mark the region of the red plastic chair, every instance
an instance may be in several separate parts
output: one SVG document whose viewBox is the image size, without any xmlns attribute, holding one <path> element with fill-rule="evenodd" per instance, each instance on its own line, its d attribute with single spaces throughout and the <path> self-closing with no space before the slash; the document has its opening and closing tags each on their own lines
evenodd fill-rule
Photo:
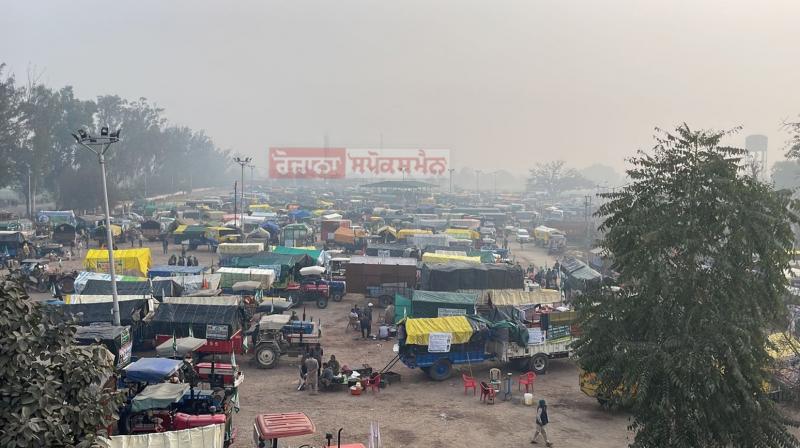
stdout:
<svg viewBox="0 0 800 448">
<path fill-rule="evenodd" d="M 518 390 L 521 390 L 521 386 L 525 384 L 526 392 L 529 392 L 529 386 L 530 388 L 530 392 L 533 392 L 533 386 L 536 378 L 536 374 L 531 371 L 520 376 L 518 382 Z"/>
<path fill-rule="evenodd" d="M 481 398 L 480 396 L 481 401 L 485 401 L 489 404 L 494 404 L 495 399 L 496 395 L 496 390 L 490 385 L 484 382 L 480 382 L 481 390 Z"/>
<path fill-rule="evenodd" d="M 380 388 L 381 380 L 381 374 L 379 374 L 367 379 L 363 382 L 365 390 L 370 389 L 374 392 L 379 392 Z"/>
<path fill-rule="evenodd" d="M 466 395 L 469 388 L 473 388 L 473 395 L 475 395 L 477 386 L 475 379 L 472 377 L 462 373 L 462 377 L 464 388 L 464 394 Z"/>
</svg>

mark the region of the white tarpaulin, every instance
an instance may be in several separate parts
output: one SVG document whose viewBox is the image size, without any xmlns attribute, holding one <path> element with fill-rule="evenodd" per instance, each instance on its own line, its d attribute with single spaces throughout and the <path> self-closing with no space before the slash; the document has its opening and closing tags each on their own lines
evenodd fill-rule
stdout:
<svg viewBox="0 0 800 448">
<path fill-rule="evenodd" d="M 194 296 L 190 297 L 163 297 L 163 303 L 174 303 L 192 305 L 217 305 L 236 306 L 240 304 L 243 299 L 239 296 Z"/>
<path fill-rule="evenodd" d="M 197 428 L 175 431 L 137 435 L 112 436 L 111 439 L 100 439 L 100 445 L 108 448 L 224 448 L 225 429 L 223 424 L 216 424 Z"/>
<path fill-rule="evenodd" d="M 221 274 L 204 274 L 202 275 L 189 275 L 173 277 L 157 277 L 153 278 L 154 282 L 161 280 L 172 280 L 179 284 L 183 289 L 185 294 L 190 294 L 202 289 L 204 279 L 208 287 L 206 288 L 212 290 L 219 289 Z"/>
<path fill-rule="evenodd" d="M 64 296 L 64 302 L 67 304 L 81 304 L 100 303 L 113 302 L 113 295 L 90 295 L 68 294 Z M 139 300 L 148 300 L 153 299 L 152 295 L 118 295 L 118 301 Z"/>
</svg>

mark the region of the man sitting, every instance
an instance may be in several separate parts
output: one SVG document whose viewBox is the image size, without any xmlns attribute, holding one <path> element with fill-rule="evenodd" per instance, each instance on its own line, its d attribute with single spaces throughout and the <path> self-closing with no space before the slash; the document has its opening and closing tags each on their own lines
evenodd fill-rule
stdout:
<svg viewBox="0 0 800 448">
<path fill-rule="evenodd" d="M 333 371 L 328 363 L 323 363 L 323 367 L 322 374 L 320 381 L 323 387 L 327 389 L 332 385 L 334 379 L 334 375 Z"/>
<path fill-rule="evenodd" d="M 329 367 L 330 367 L 332 371 L 334 376 L 339 375 L 340 371 L 340 365 L 338 361 L 335 357 L 335 355 L 332 355 L 327 363 Z"/>
</svg>

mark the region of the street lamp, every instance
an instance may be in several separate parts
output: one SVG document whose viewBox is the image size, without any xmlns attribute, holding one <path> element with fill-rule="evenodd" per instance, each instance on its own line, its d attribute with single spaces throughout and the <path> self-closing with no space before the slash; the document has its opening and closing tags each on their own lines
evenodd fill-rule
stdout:
<svg viewBox="0 0 800 448">
<path fill-rule="evenodd" d="M 242 158 L 237 156 L 233 159 L 236 163 L 240 164 L 241 168 L 241 203 L 240 201 L 241 209 L 240 211 L 241 215 L 240 223 L 242 234 L 244 233 L 243 217 L 244 215 L 244 168 L 249 165 L 252 160 L 251 157 Z"/>
<path fill-rule="evenodd" d="M 74 133 L 71 134 L 79 145 L 95 154 L 98 159 L 101 170 L 102 183 L 106 218 L 105 220 L 106 234 L 106 241 L 108 253 L 109 265 L 109 272 L 111 277 L 112 295 L 113 307 L 112 305 L 113 320 L 114 326 L 120 326 L 120 316 L 113 248 L 113 242 L 110 217 L 110 210 L 108 198 L 105 165 L 105 156 L 111 145 L 118 142 L 121 130 L 120 128 L 110 134 L 108 126 L 102 126 L 100 137 L 91 135 L 83 129 L 77 130 L 77 135 Z"/>
<path fill-rule="evenodd" d="M 454 193 L 453 192 L 453 174 L 455 170 L 456 169 L 451 168 L 449 170 L 448 168 L 449 176 L 449 186 L 450 194 Z"/>
</svg>

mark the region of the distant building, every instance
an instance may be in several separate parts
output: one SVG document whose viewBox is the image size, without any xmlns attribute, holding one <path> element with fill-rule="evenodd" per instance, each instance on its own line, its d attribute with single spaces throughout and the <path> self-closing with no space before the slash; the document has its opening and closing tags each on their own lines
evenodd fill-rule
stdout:
<svg viewBox="0 0 800 448">
<path fill-rule="evenodd" d="M 756 135 L 750 135 L 745 138 L 745 148 L 748 153 L 748 158 L 747 162 L 750 167 L 753 167 L 758 170 L 757 176 L 763 180 L 764 180 L 768 177 L 767 166 L 767 156 L 768 140 L 767 136 L 755 134 Z"/>
</svg>

